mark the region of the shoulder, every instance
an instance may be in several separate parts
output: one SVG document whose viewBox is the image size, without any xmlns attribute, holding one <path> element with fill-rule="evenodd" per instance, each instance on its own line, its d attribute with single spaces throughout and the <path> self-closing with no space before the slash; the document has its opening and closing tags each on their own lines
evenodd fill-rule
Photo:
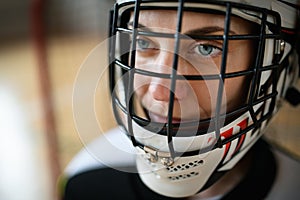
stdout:
<svg viewBox="0 0 300 200">
<path fill-rule="evenodd" d="M 144 184 L 140 179 L 138 174 L 133 171 L 136 170 L 134 166 L 129 166 L 116 169 L 110 168 L 101 168 L 87 171 L 78 174 L 70 178 L 64 188 L 62 196 L 62 200 L 97 200 L 101 199 L 106 200 L 118 200 L 122 199 L 139 200 L 174 200 L 173 198 L 162 196 L 154 192 L 144 185 Z M 179 198 L 175 200 L 180 200 Z"/>
<path fill-rule="evenodd" d="M 168 198 L 161 196 L 153 192 L 144 185 L 140 179 L 135 166 L 135 158 L 136 152 L 129 138 L 118 128 L 116 128 L 106 133 L 89 144 L 84 147 L 73 159 L 67 167 L 64 174 L 61 178 L 59 182 L 60 197 L 64 200 L 77 200 L 120 199 L 126 199 L 137 200 L 141 199 L 148 200 L 152 199 L 161 200 L 167 200 Z"/>
<path fill-rule="evenodd" d="M 133 166 L 135 162 L 135 149 L 132 145 L 130 139 L 120 130 L 122 129 L 118 127 L 111 130 L 97 138 L 90 143 L 84 146 L 80 152 L 76 154 L 69 164 L 67 166 L 64 172 L 64 176 L 71 177 L 77 174 L 95 169 L 102 168 L 110 167 L 111 168 L 127 166 Z"/>
<path fill-rule="evenodd" d="M 135 166 L 135 149 L 127 136 L 123 133 L 119 127 L 117 127 L 105 133 L 88 144 L 86 145 L 78 152 L 67 166 L 63 174 L 60 178 L 59 183 L 60 196 L 65 200 L 88 199 L 112 199 L 108 196 L 115 196 L 120 197 L 120 193 L 116 193 L 115 189 L 123 184 L 130 186 L 130 181 L 131 177 L 136 178 L 134 173 L 130 173 L 136 171 Z M 126 191 L 121 194 L 130 199 L 135 199 L 125 195 L 131 195 L 131 192 Z"/>
<path fill-rule="evenodd" d="M 300 192 L 299 188 L 300 182 L 300 161 L 294 158 L 282 151 L 276 148 L 272 148 L 272 150 L 274 154 L 277 165 L 277 174 L 272 188 L 267 198 L 265 199 L 269 200 L 294 199 L 298 199 Z"/>
<path fill-rule="evenodd" d="M 132 184 L 133 180 L 138 178 L 136 174 L 126 172 L 126 170 L 132 170 L 130 167 L 116 170 L 112 168 L 104 168 L 106 167 L 89 170 L 79 173 L 69 178 L 66 183 L 64 187 L 62 196 L 63 200 L 80 200 L 84 199 L 86 200 L 109 199 L 129 199 L 136 200 L 135 193 L 133 190 Z"/>
<path fill-rule="evenodd" d="M 255 199 L 274 200 L 289 199 L 293 200 L 300 195 L 300 190 L 298 189 L 300 184 L 300 162 L 294 159 L 287 154 L 284 153 L 274 146 L 261 139 L 252 147 L 253 158 L 254 158 L 251 166 L 247 174 L 237 187 L 223 197 L 222 199 Z"/>
</svg>

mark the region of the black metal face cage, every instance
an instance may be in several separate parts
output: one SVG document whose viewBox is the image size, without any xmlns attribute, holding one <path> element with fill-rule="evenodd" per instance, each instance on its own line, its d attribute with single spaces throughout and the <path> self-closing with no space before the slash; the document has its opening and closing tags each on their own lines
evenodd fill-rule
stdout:
<svg viewBox="0 0 300 200">
<path fill-rule="evenodd" d="M 195 123 L 186 123 L 180 127 L 199 125 L 196 135 L 206 134 L 209 130 L 200 128 L 202 124 L 212 123 L 216 136 L 218 141 L 213 148 L 221 147 L 225 144 L 235 139 L 240 137 L 251 130 L 254 131 L 258 130 L 263 122 L 269 120 L 275 107 L 275 103 L 277 94 L 276 88 L 278 77 L 282 70 L 279 64 L 281 55 L 275 46 L 273 54 L 272 63 L 264 65 L 264 57 L 266 40 L 274 40 L 274 46 L 281 40 L 280 35 L 280 29 L 281 23 L 279 14 L 273 11 L 261 8 L 231 2 L 217 1 L 166 1 L 166 3 L 174 2 L 177 5 L 168 7 L 154 6 L 155 2 L 160 4 L 165 1 L 148 1 L 137 0 L 120 4 L 116 3 L 111 13 L 110 28 L 109 34 L 110 38 L 109 45 L 109 70 L 110 88 L 114 113 L 118 124 L 124 127 L 134 146 L 144 146 L 135 139 L 132 122 L 133 121 L 142 127 L 147 127 L 147 129 L 158 134 L 167 136 L 169 148 L 172 157 L 198 154 L 200 152 L 175 152 L 172 141 L 172 137 L 184 137 L 195 136 L 195 132 L 191 136 L 187 130 L 185 134 L 177 135 L 178 124 L 172 124 L 174 93 L 170 92 L 168 119 L 166 124 L 152 123 L 149 128 L 149 121 L 139 117 L 135 114 L 133 102 L 134 94 L 133 88 L 134 74 L 141 74 L 145 76 L 152 76 L 171 79 L 170 91 L 174 91 L 176 80 L 181 77 L 176 74 L 178 62 L 178 45 L 180 41 L 184 36 L 181 33 L 182 16 L 184 11 L 215 13 L 219 11 L 201 8 L 189 7 L 185 6 L 186 3 L 200 3 L 208 5 L 218 5 L 224 7 L 225 12 L 222 12 L 225 17 L 224 24 L 224 31 L 223 35 L 213 36 L 203 35 L 191 36 L 199 39 L 212 40 L 223 40 L 223 44 L 222 61 L 219 74 L 211 75 L 199 75 L 199 76 L 187 75 L 183 76 L 187 80 L 219 80 L 220 84 L 219 86 L 215 117 Z M 135 48 L 138 35 L 148 35 L 158 37 L 165 37 L 174 38 L 175 42 L 174 56 L 171 74 L 160 74 L 140 69 L 135 68 Z M 249 39 L 257 41 L 257 52 L 253 67 L 245 71 L 226 73 L 226 59 L 228 40 L 244 40 Z M 171 34 L 141 31 L 137 29 L 140 11 L 146 9 L 177 10 L 177 30 L 175 34 Z M 244 105 L 229 113 L 223 114 L 220 113 L 222 101 L 223 85 L 221 84 L 225 79 L 240 76 L 251 76 L 251 80 L 249 88 L 248 100 Z M 256 17 L 259 22 L 259 30 L 257 34 L 241 35 L 229 35 L 229 28 L 233 9 L 238 9 L 245 13 L 256 13 Z M 220 121 L 226 119 L 230 118 L 245 112 L 249 112 L 253 121 L 247 128 L 229 138 L 221 139 L 220 134 L 221 125 Z M 126 103 L 121 102 L 118 95 L 114 89 L 120 76 L 126 73 L 128 74 L 127 78 L 123 80 Z M 261 75 L 267 71 L 271 72 L 268 80 L 261 84 Z M 130 13 L 133 13 L 133 26 L 132 30 L 127 28 Z M 120 112 L 127 116 L 127 125 L 121 119 Z M 264 102 L 260 108 L 255 111 L 252 107 L 263 102 Z M 265 105 L 267 101 L 269 102 L 268 111 L 265 111 Z M 115 72 L 122 71 L 121 75 Z M 158 130 L 157 127 L 164 127 Z M 267 19 L 272 18 L 272 22 Z"/>
</svg>

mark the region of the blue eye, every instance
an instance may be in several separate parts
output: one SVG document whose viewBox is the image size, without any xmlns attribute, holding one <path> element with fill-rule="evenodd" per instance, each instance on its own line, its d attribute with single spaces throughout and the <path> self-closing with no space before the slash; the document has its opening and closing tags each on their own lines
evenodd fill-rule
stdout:
<svg viewBox="0 0 300 200">
<path fill-rule="evenodd" d="M 145 49 L 149 48 L 150 44 L 150 42 L 146 40 L 141 39 L 137 39 L 137 48 L 140 49 Z"/>
<path fill-rule="evenodd" d="M 210 55 L 213 51 L 214 51 L 215 47 L 208 45 L 199 45 L 197 49 L 200 54 L 206 56 Z"/>
<path fill-rule="evenodd" d="M 213 57 L 219 55 L 220 51 L 221 53 L 222 51 L 223 50 L 213 45 L 207 44 L 198 44 L 194 49 L 195 52 L 201 56 L 206 57 Z"/>
</svg>

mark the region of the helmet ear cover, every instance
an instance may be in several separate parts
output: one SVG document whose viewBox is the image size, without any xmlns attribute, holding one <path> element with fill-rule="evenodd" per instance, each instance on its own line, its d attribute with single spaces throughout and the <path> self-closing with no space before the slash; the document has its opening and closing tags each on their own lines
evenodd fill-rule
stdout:
<svg viewBox="0 0 300 200">
<path fill-rule="evenodd" d="M 282 28 L 281 35 L 283 39 L 291 45 L 293 49 L 296 49 L 296 52 L 294 54 L 292 53 L 283 60 L 282 63 L 283 66 L 288 66 L 292 65 L 290 60 L 292 60 L 292 62 L 296 62 L 295 77 L 296 75 L 295 80 L 298 80 L 300 76 L 300 6 L 295 7 L 298 9 L 297 22 L 296 29 Z M 298 106 L 300 103 L 300 93 L 298 89 L 292 85 L 287 90 L 285 96 L 285 100 L 289 102 L 292 106 Z M 294 60 L 289 58 L 291 57 L 297 57 L 298 55 L 298 60 L 294 59 Z M 298 54 L 297 55 L 297 56 L 294 55 Z M 294 72 L 289 72 L 292 73 Z M 297 74 L 298 71 L 298 76 Z"/>
</svg>

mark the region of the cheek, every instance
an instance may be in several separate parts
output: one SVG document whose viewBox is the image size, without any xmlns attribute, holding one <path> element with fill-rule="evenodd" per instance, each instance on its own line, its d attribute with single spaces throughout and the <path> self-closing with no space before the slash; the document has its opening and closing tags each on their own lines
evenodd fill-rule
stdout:
<svg viewBox="0 0 300 200">
<path fill-rule="evenodd" d="M 225 113 L 227 111 L 231 111 L 246 102 L 246 98 L 249 91 L 246 89 L 247 83 L 245 76 L 236 78 L 227 79 L 225 83 L 223 92 L 222 101 L 221 113 Z M 219 85 L 219 81 L 206 81 L 206 83 L 202 82 L 197 84 L 192 84 L 193 89 L 197 97 L 199 108 L 208 116 L 214 115 L 216 108 L 218 96 Z"/>
<path fill-rule="evenodd" d="M 227 103 L 227 110 L 231 111 L 234 109 L 235 109 L 245 103 L 246 103 L 247 99 L 247 95 L 249 91 L 249 82 L 247 78 L 245 77 L 236 77 L 238 78 L 234 78 L 228 79 L 226 83 L 225 84 L 225 91 Z"/>
<path fill-rule="evenodd" d="M 227 67 L 226 71 L 227 73 L 241 71 L 249 69 L 253 63 L 254 47 L 253 48 L 254 44 L 251 42 L 253 41 L 230 41 L 229 54 L 228 53 L 227 63 Z"/>
<path fill-rule="evenodd" d="M 219 85 L 218 81 L 202 81 L 198 83 L 193 83 L 191 84 L 194 92 L 196 95 L 198 100 L 198 104 L 200 108 L 204 110 L 206 113 L 206 114 L 210 115 L 213 110 L 214 110 L 216 103 L 218 91 L 218 85 Z"/>
<path fill-rule="evenodd" d="M 149 77 L 139 75 L 135 75 L 134 84 L 134 89 L 135 93 L 139 99 L 142 99 L 143 95 L 144 97 L 149 87 L 150 79 Z"/>
<path fill-rule="evenodd" d="M 237 96 L 241 94 L 242 90 L 241 92 L 241 86 L 243 82 L 241 79 L 242 78 L 231 78 L 230 80 L 228 79 L 225 84 L 225 89 L 224 91 L 226 95 L 226 97 L 228 101 L 233 101 L 231 100 L 236 99 Z"/>
</svg>

